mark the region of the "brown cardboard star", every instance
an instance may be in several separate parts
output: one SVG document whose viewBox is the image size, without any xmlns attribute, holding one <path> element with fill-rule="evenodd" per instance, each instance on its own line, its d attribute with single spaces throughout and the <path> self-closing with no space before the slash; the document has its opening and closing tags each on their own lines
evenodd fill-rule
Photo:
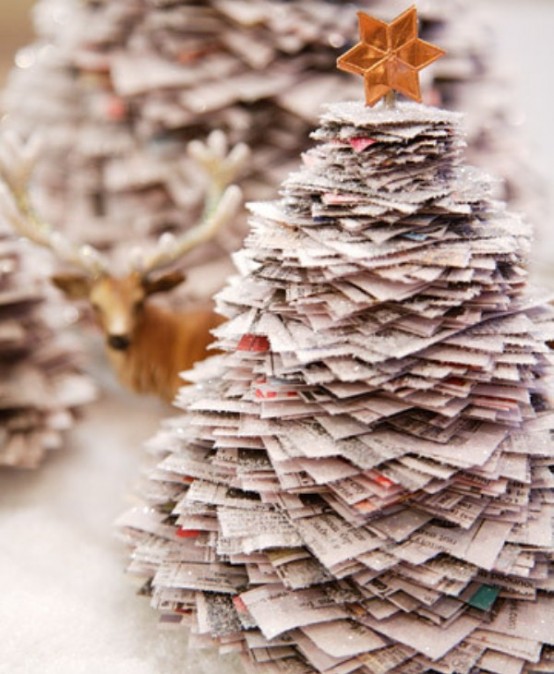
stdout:
<svg viewBox="0 0 554 674">
<path fill-rule="evenodd" d="M 441 57 L 445 52 L 436 46 L 418 38 L 417 11 L 414 5 L 388 24 L 362 12 L 358 12 L 360 36 L 361 41 L 337 59 L 337 67 L 348 72 L 363 75 L 365 88 L 366 104 L 371 106 L 391 91 L 396 91 L 420 102 L 421 98 L 419 79 L 419 71 Z"/>
</svg>

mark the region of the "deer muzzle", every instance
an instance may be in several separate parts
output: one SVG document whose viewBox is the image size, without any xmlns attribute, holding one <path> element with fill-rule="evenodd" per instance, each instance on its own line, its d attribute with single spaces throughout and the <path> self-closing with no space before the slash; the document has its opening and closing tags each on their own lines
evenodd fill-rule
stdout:
<svg viewBox="0 0 554 674">
<path fill-rule="evenodd" d="M 127 350 L 131 343 L 130 338 L 126 335 L 116 334 L 112 334 L 107 337 L 107 342 L 110 348 L 121 351 Z"/>
</svg>

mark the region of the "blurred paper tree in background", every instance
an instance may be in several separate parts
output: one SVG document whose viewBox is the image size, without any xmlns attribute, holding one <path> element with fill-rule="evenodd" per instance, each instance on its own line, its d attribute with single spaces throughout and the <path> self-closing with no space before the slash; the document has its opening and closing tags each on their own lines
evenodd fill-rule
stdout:
<svg viewBox="0 0 554 674">
<path fill-rule="evenodd" d="M 48 450 L 62 447 L 62 433 L 72 425 L 76 408 L 93 400 L 94 390 L 90 380 L 78 370 L 82 363 L 74 343 L 63 331 L 70 321 L 66 305 L 55 296 L 42 272 L 44 262 L 39 255 L 23 242 L 14 239 L 0 222 L 0 466 L 35 468 Z"/>
<path fill-rule="evenodd" d="M 49 266 L 48 260 L 30 246 L 14 238 L 7 226 L 0 224 L 0 467 L 34 468 L 52 450 L 59 449 L 63 443 L 63 433 L 73 424 L 76 409 L 93 398 L 94 391 L 89 379 L 81 373 L 82 359 L 73 340 L 66 335 L 59 335 L 73 319 L 73 313 L 52 291 L 45 277 Z M 4 0 L 0 9 L 2 20 L 0 24 L 0 82 L 13 64 L 13 52 L 30 31 L 24 11 L 31 6 L 32 2 Z"/>
<path fill-rule="evenodd" d="M 189 139 L 204 136 L 215 127 L 228 132 L 231 142 L 246 141 L 254 149 L 252 162 L 244 183 L 247 199 L 266 198 L 298 161 L 298 154 L 309 145 L 308 134 L 315 124 L 322 102 L 351 98 L 351 81 L 331 69 L 337 49 L 347 46 L 355 31 L 353 3 L 318 0 L 287 2 L 276 0 L 205 0 L 201 2 L 138 0 L 98 1 L 40 0 L 33 11 L 37 41 L 20 51 L 3 100 L 8 116 L 6 123 L 25 136 L 34 131 L 45 134 L 45 148 L 38 178 L 37 198 L 44 215 L 79 238 L 109 248 L 115 243 L 142 240 L 165 230 L 182 230 L 191 222 L 198 207 L 200 180 L 183 153 Z M 449 55 L 425 76 L 426 99 L 469 112 L 471 159 L 501 172 L 505 179 L 501 192 L 519 206 L 534 194 L 530 182 L 513 180 L 516 168 L 521 179 L 521 156 L 508 110 L 505 84 L 497 78 L 481 23 L 463 0 L 429 0 L 420 3 L 422 37 L 441 42 Z M 244 233 L 244 222 L 238 221 L 233 231 L 224 231 L 215 244 L 194 253 L 189 265 L 215 260 L 219 270 L 198 294 L 211 292 L 228 273 L 227 252 L 236 248 Z M 354 6 L 392 16 L 402 4 L 395 0 L 363 0 Z"/>
</svg>

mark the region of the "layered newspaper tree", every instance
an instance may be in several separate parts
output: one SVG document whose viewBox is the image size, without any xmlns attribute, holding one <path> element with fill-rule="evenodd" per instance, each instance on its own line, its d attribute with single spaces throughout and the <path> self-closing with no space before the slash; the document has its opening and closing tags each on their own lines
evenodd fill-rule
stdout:
<svg viewBox="0 0 554 674">
<path fill-rule="evenodd" d="M 353 98 L 352 84 L 331 70 L 336 49 L 349 43 L 354 17 L 336 0 L 253 0 L 154 1 L 40 0 L 35 10 L 37 41 L 21 52 L 3 99 L 9 125 L 23 135 L 44 131 L 44 147 L 36 181 L 42 188 L 41 211 L 48 220 L 66 229 L 81 240 L 108 247 L 116 241 L 140 240 L 167 229 L 181 230 L 193 223 L 201 192 L 195 167 L 186 160 L 184 149 L 189 139 L 205 137 L 214 127 L 225 130 L 233 144 L 245 140 L 255 151 L 244 185 L 247 198 L 267 198 L 295 164 L 317 119 L 321 102 Z M 491 62 L 490 45 L 482 39 L 482 26 L 463 0 L 427 0 L 423 5 L 424 34 L 439 40 L 450 53 L 427 80 L 426 89 L 450 107 L 472 110 L 472 148 L 489 167 L 493 162 L 508 178 L 510 195 L 521 201 L 532 192 L 522 180 L 531 173 L 521 170 L 521 154 L 514 147 L 518 134 L 506 112 L 506 86 L 500 85 Z M 212 245 L 196 252 L 190 263 L 226 256 L 226 251 L 235 249 L 246 229 L 239 219 L 233 233 L 227 228 Z M 356 6 L 390 12 L 401 3 L 390 0 L 362 0 Z"/>
<path fill-rule="evenodd" d="M 144 487 L 145 505 L 124 515 L 119 524 L 133 547 L 130 571 L 146 578 L 145 590 L 167 623 L 192 624 L 193 642 L 241 652 L 253 672 L 405 674 L 551 671 L 554 662 L 552 541 L 553 474 L 550 340 L 554 335 L 553 311 L 526 284 L 526 257 L 530 236 L 528 226 L 488 196 L 488 179 L 461 161 L 463 143 L 456 114 L 411 103 L 371 110 L 360 103 L 330 104 L 313 136 L 317 144 L 303 156 L 303 168 L 285 181 L 280 201 L 252 204 L 251 231 L 238 258 L 242 272 L 218 296 L 220 311 L 230 318 L 218 333 L 224 353 L 197 367 L 177 401 L 185 416 L 168 421 L 150 445 L 163 458 Z M 400 30 L 387 41 L 392 51 L 382 58 L 366 45 L 342 64 L 365 76 L 368 93 L 402 89 L 417 95 L 417 80 L 410 75 L 438 55 L 420 41 L 394 44 Z M 366 24 L 366 34 L 377 38 L 383 24 Z M 394 26 L 415 20 L 409 11 Z"/>
<path fill-rule="evenodd" d="M 0 467 L 35 468 L 48 451 L 61 447 L 63 434 L 72 424 L 75 409 L 94 398 L 94 388 L 90 380 L 81 370 L 82 363 L 77 350 L 69 337 L 55 334 L 68 323 L 67 306 L 54 297 L 44 277 L 35 270 L 43 262 L 23 243 L 14 239 L 0 221 Z"/>
</svg>

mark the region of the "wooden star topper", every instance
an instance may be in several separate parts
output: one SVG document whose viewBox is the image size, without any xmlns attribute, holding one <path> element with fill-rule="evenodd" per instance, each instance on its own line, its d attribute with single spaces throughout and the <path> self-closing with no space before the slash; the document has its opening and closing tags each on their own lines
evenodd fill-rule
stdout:
<svg viewBox="0 0 554 674">
<path fill-rule="evenodd" d="M 337 59 L 337 68 L 364 76 L 366 104 L 372 106 L 383 97 L 395 91 L 421 102 L 421 95 L 418 72 L 445 54 L 443 50 L 425 41 L 418 38 L 417 11 L 414 5 L 388 24 L 362 12 L 358 12 L 360 36 L 361 41 Z"/>
</svg>

